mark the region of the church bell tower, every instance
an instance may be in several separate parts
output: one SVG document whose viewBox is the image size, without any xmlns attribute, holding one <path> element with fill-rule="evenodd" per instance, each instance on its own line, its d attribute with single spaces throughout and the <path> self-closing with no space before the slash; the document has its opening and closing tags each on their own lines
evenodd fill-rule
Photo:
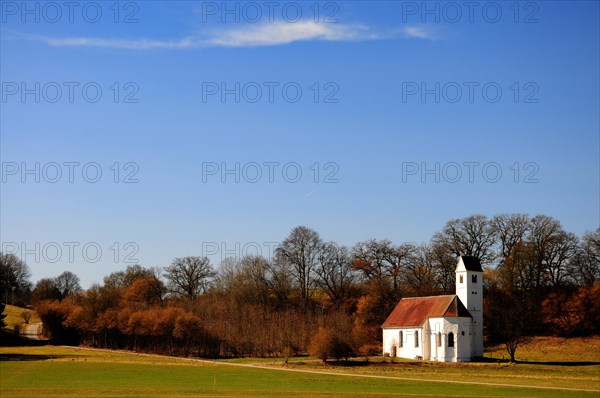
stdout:
<svg viewBox="0 0 600 398">
<path fill-rule="evenodd" d="M 472 357 L 483 357 L 483 270 L 480 262 L 478 258 L 470 256 L 460 256 L 456 268 L 456 294 L 471 314 L 473 318 L 472 333 Z"/>
</svg>

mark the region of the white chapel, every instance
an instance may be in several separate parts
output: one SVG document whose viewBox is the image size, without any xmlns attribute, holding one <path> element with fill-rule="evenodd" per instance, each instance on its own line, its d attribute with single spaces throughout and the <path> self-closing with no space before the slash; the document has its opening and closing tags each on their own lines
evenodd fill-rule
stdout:
<svg viewBox="0 0 600 398">
<path fill-rule="evenodd" d="M 383 332 L 383 353 L 392 357 L 397 357 L 448 362 L 465 362 L 483 356 L 483 270 L 478 258 L 470 256 L 459 256 L 456 268 L 456 294 L 424 297 L 402 298 L 382 326 Z"/>
</svg>

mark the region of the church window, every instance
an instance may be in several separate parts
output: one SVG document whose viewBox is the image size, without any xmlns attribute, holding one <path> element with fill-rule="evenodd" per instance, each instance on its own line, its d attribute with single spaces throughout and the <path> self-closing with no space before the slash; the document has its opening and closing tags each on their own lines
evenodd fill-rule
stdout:
<svg viewBox="0 0 600 398">
<path fill-rule="evenodd" d="M 448 335 L 448 347 L 454 347 L 454 335 L 451 331 Z"/>
<path fill-rule="evenodd" d="M 472 275 L 472 283 L 477 283 L 477 275 Z"/>
<path fill-rule="evenodd" d="M 399 347 L 402 348 L 403 346 L 403 331 L 400 331 L 399 334 Z"/>
<path fill-rule="evenodd" d="M 436 337 L 437 347 L 441 347 L 442 341 L 442 336 L 441 332 L 438 332 Z"/>
<path fill-rule="evenodd" d="M 461 285 L 463 282 L 463 275 L 460 275 L 459 278 Z"/>
<path fill-rule="evenodd" d="M 415 341 L 415 347 L 419 347 L 419 332 L 417 331 L 416 330 L 414 335 Z"/>
</svg>

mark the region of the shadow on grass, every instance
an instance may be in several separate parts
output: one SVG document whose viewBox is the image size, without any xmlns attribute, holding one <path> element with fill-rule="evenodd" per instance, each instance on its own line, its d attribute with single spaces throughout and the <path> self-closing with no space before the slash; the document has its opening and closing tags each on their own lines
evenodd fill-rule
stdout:
<svg viewBox="0 0 600 398">
<path fill-rule="evenodd" d="M 600 361 L 546 361 L 521 361 L 511 362 L 507 359 L 483 357 L 470 362 L 462 362 L 458 363 L 446 362 L 424 361 L 398 360 L 393 361 L 389 359 L 382 362 L 359 360 L 343 360 L 337 361 L 333 360 L 329 360 L 324 364 L 319 362 L 322 366 L 341 367 L 400 367 L 410 368 L 417 367 L 454 367 L 459 366 L 468 367 L 477 364 L 488 364 L 521 365 L 519 364 L 532 365 L 561 366 L 570 367 L 589 366 L 600 365 Z M 307 364 L 305 362 L 296 362 L 293 364 L 302 365 Z"/>
<path fill-rule="evenodd" d="M 34 340 L 15 335 L 11 332 L 7 332 L 6 330 L 0 330 L 0 346 L 40 346 L 49 344 L 47 340 Z"/>
<path fill-rule="evenodd" d="M 587 366 L 600 365 L 600 361 L 537 361 L 517 360 L 512 364 L 544 365 L 551 366 L 565 366 L 569 367 L 582 366 Z M 502 363 L 511 364 L 510 360 L 506 359 L 484 357 L 480 358 L 473 362 L 482 363 Z"/>
<path fill-rule="evenodd" d="M 333 366 L 354 367 L 362 367 L 366 366 L 373 365 L 373 363 L 362 360 L 347 360 L 333 361 L 329 360 L 331 361 L 327 361 L 327 365 Z"/>
<path fill-rule="evenodd" d="M 585 366 L 600 365 L 600 362 L 592 361 L 586 361 L 564 362 L 557 362 L 549 361 L 551 362 L 533 361 L 516 361 L 517 364 L 541 365 L 556 366 Z"/>
<path fill-rule="evenodd" d="M 0 354 L 0 361 L 40 361 L 54 359 L 62 358 L 67 357 L 62 355 L 50 355 L 30 354 L 26 354 L 8 353 L 6 354 Z"/>
<path fill-rule="evenodd" d="M 435 366 L 441 364 L 436 362 L 426 361 L 376 361 L 354 360 L 340 360 L 338 361 L 329 359 L 326 363 L 319 361 L 312 362 L 319 365 L 333 367 L 348 367 L 352 368 L 369 367 L 398 367 L 402 366 L 407 367 Z M 306 365 L 310 363 L 299 361 L 297 362 L 293 362 L 294 365 Z"/>
</svg>

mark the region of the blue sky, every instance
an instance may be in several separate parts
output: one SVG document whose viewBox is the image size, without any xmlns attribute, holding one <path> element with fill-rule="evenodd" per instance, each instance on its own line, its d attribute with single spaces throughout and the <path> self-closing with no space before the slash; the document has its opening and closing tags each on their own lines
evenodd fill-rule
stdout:
<svg viewBox="0 0 600 398">
<path fill-rule="evenodd" d="M 137 259 L 144 266 L 167 266 L 174 257 L 209 254 L 216 266 L 226 250 L 238 255 L 261 248 L 263 256 L 295 226 L 304 224 L 318 231 L 324 239 L 350 245 L 367 238 L 388 238 L 395 242 L 425 242 L 450 219 L 480 213 L 490 216 L 501 213 L 547 214 L 560 220 L 566 229 L 579 235 L 600 225 L 599 127 L 599 2 L 482 2 L 471 11 L 461 2 L 412 2 L 228 2 L 138 2 L 82 2 L 71 11 L 60 2 L 2 2 L 1 49 L 1 239 L 4 251 L 15 251 L 30 265 L 34 281 L 67 270 L 77 272 L 85 286 Z"/>
</svg>

